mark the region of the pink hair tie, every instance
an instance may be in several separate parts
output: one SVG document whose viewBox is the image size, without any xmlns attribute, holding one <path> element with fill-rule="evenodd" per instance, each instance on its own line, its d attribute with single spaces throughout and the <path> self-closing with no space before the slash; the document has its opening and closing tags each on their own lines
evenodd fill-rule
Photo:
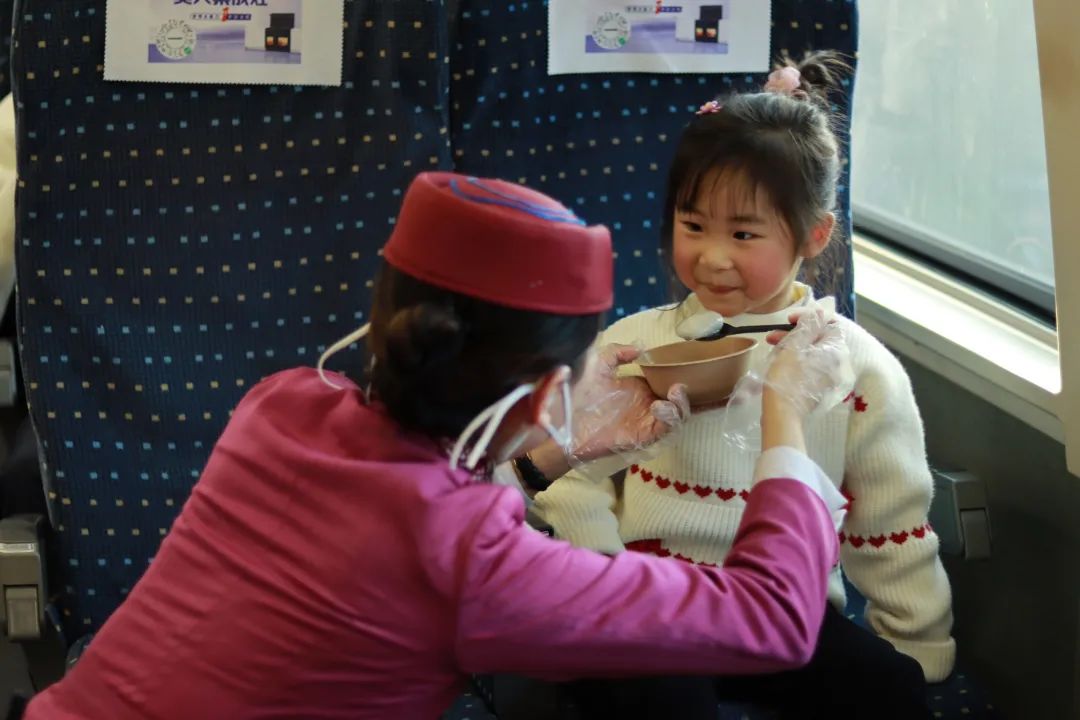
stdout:
<svg viewBox="0 0 1080 720">
<path fill-rule="evenodd" d="M 786 66 L 770 73 L 767 81 L 764 87 L 764 91 L 790 95 L 800 88 L 801 80 L 801 74 L 797 68 Z"/>
<path fill-rule="evenodd" d="M 723 105 L 715 99 L 704 104 L 697 110 L 696 115 L 702 115 L 716 113 L 722 111 Z"/>
</svg>

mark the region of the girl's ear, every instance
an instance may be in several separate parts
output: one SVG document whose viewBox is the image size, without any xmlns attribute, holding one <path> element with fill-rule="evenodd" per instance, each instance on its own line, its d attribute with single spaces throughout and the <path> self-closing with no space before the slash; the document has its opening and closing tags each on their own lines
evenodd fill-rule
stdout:
<svg viewBox="0 0 1080 720">
<path fill-rule="evenodd" d="M 835 214 L 830 212 L 825 215 L 820 221 L 811 228 L 810 237 L 800 250 L 800 255 L 805 259 L 811 259 L 816 257 L 822 253 L 827 247 L 835 229 L 836 221 Z"/>
</svg>

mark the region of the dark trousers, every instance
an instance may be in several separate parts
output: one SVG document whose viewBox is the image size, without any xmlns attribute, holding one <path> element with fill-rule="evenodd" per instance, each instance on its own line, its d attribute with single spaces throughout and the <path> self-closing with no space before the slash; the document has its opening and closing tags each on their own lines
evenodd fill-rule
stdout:
<svg viewBox="0 0 1080 720">
<path fill-rule="evenodd" d="M 591 720 L 617 717 L 621 720 L 715 720 L 719 702 L 744 702 L 774 709 L 782 720 L 925 720 L 931 717 L 926 695 L 926 683 L 919 663 L 895 650 L 889 643 L 853 623 L 830 606 L 827 610 L 817 647 L 809 665 L 801 669 L 768 675 L 713 678 L 691 677 L 670 677 L 580 681 L 568 687 L 584 718 Z"/>
</svg>

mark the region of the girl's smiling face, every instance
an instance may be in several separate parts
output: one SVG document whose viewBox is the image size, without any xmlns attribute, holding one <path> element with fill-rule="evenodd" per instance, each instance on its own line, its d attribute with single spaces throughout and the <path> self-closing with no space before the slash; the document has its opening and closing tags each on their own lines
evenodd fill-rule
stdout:
<svg viewBox="0 0 1080 720">
<path fill-rule="evenodd" d="M 752 186 L 741 173 L 723 172 L 707 177 L 691 207 L 676 208 L 673 220 L 673 264 L 678 279 L 699 298 L 705 308 L 729 318 L 746 313 L 766 314 L 782 310 L 793 302 L 793 284 L 803 259 L 815 257 L 825 248 L 835 220 L 830 213 L 811 230 L 811 237 L 799 244 L 764 188 Z"/>
</svg>

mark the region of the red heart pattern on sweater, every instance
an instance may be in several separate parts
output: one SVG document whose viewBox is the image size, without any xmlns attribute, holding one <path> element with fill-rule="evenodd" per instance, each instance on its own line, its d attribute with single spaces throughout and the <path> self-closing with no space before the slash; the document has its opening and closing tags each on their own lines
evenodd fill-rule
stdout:
<svg viewBox="0 0 1080 720">
<path fill-rule="evenodd" d="M 679 553 L 672 554 L 672 552 L 663 546 L 663 542 L 658 539 L 647 539 L 627 542 L 625 545 L 626 549 L 630 551 L 649 554 L 664 558 L 669 557 L 685 562 L 703 567 L 715 568 L 718 566 L 714 563 L 697 562 L 692 558 Z"/>
<path fill-rule="evenodd" d="M 671 486 L 679 495 L 685 495 L 692 489 L 695 495 L 702 499 L 706 499 L 715 493 L 722 500 L 726 502 L 731 500 L 738 496 L 745 502 L 749 499 L 750 494 L 749 490 L 738 490 L 730 488 L 716 488 L 700 485 L 693 485 L 680 481 L 673 481 L 665 476 L 654 473 L 638 465 L 632 465 L 629 469 L 631 473 L 639 475 L 644 483 L 650 483 L 654 481 L 659 488 L 665 490 Z"/>
<path fill-rule="evenodd" d="M 853 400 L 854 410 L 858 413 L 865 413 L 868 409 L 868 404 L 863 396 L 857 395 L 855 391 L 853 391 L 842 401 L 846 403 Z"/>
<path fill-rule="evenodd" d="M 658 539 L 648 539 L 644 540 L 630 541 L 625 544 L 626 549 L 635 552 L 651 554 L 661 557 L 671 557 L 671 552 L 663 547 L 662 541 Z"/>
<path fill-rule="evenodd" d="M 896 545 L 902 545 L 912 538 L 921 540 L 934 531 L 928 523 L 908 531 L 902 530 L 898 532 L 891 532 L 888 536 L 882 535 L 865 538 L 852 534 L 848 535 L 843 532 L 838 533 L 838 539 L 841 544 L 847 542 L 857 549 L 867 542 L 875 548 L 880 548 L 890 541 Z"/>
<path fill-rule="evenodd" d="M 852 505 L 854 501 L 854 496 L 846 489 L 848 488 L 842 486 L 840 489 L 841 494 L 848 502 L 841 508 L 846 511 L 850 511 Z"/>
</svg>

